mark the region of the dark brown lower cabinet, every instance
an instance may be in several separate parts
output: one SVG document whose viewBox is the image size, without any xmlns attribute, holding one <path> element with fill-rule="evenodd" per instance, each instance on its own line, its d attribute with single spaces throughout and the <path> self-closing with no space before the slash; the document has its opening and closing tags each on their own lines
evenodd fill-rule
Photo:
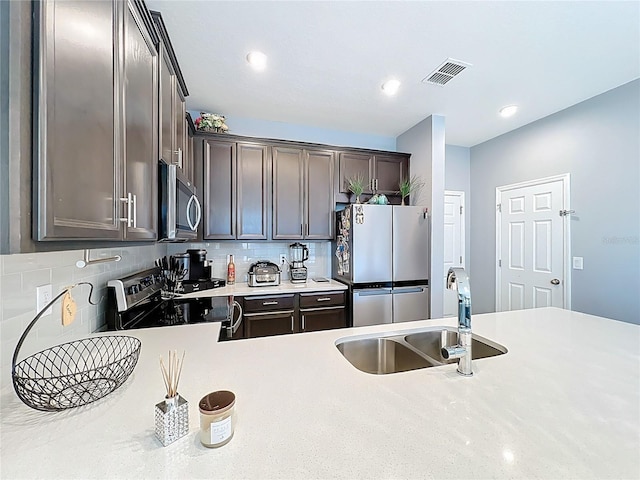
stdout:
<svg viewBox="0 0 640 480">
<path fill-rule="evenodd" d="M 265 313 L 244 314 L 245 332 L 247 338 L 251 338 L 287 334 L 295 332 L 295 310 L 281 311 Z"/>
<path fill-rule="evenodd" d="M 245 331 L 245 337 L 250 338 L 286 334 L 295 332 L 296 322 L 296 294 L 285 294 L 283 295 L 268 295 L 250 296 L 244 297 L 243 304 L 244 315 L 243 320 Z"/>
<path fill-rule="evenodd" d="M 315 331 L 346 327 L 345 295 L 345 291 L 336 291 L 334 292 L 325 292 L 303 293 L 299 294 L 299 301 L 300 331 L 305 332 Z"/>
<path fill-rule="evenodd" d="M 301 332 L 307 332 L 341 328 L 346 327 L 346 314 L 344 306 L 343 307 L 306 310 L 301 310 L 300 312 Z"/>
<path fill-rule="evenodd" d="M 345 293 L 341 290 L 332 292 L 249 296 L 237 300 L 243 303 L 243 318 L 244 338 L 251 338 L 323 330 L 346 327 Z"/>
</svg>

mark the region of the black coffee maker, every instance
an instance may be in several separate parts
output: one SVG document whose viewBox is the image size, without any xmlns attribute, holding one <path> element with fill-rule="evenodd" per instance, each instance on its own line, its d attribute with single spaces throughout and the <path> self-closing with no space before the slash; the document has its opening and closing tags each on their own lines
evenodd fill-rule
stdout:
<svg viewBox="0 0 640 480">
<path fill-rule="evenodd" d="M 211 268 L 208 264 L 207 257 L 207 251 L 204 249 L 190 249 L 186 252 L 189 256 L 189 264 L 188 281 L 200 281 L 209 280 L 211 277 Z"/>
<path fill-rule="evenodd" d="M 188 273 L 186 278 L 182 281 L 183 292 L 188 293 L 225 286 L 225 280 L 217 278 L 211 278 L 211 266 L 207 260 L 207 251 L 204 249 L 188 249 L 185 255 L 188 255 Z"/>
</svg>

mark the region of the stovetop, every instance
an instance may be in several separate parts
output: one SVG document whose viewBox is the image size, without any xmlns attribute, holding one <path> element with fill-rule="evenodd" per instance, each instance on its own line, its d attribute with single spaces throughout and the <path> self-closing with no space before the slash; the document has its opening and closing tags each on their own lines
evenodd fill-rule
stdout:
<svg viewBox="0 0 640 480">
<path fill-rule="evenodd" d="M 216 321 L 223 322 L 227 321 L 229 300 L 228 296 L 197 299 L 183 299 L 177 298 L 165 300 L 161 298 L 162 273 L 160 268 L 152 268 L 130 275 L 126 277 L 108 282 L 106 318 L 109 330 L 124 330 L 128 329 L 178 325 Z"/>
</svg>

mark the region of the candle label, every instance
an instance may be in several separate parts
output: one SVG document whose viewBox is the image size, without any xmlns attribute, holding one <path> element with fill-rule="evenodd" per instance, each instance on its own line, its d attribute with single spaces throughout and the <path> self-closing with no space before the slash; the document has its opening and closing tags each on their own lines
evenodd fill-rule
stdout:
<svg viewBox="0 0 640 480">
<path fill-rule="evenodd" d="M 210 444 L 216 445 L 227 440 L 231 436 L 232 432 L 232 416 L 230 416 L 225 419 L 217 422 L 212 422 L 210 425 Z"/>
</svg>

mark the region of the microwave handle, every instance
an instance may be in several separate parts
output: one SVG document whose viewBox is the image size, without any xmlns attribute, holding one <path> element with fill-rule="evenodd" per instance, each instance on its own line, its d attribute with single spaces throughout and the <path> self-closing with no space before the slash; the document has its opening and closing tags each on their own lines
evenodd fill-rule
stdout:
<svg viewBox="0 0 640 480">
<path fill-rule="evenodd" d="M 193 197 L 195 201 L 196 208 L 196 212 L 197 216 L 196 217 L 195 226 L 194 230 L 196 230 L 200 224 L 202 217 L 202 212 L 201 205 L 196 195 L 194 193 Z"/>
<path fill-rule="evenodd" d="M 186 207 L 186 215 L 188 224 L 192 231 L 196 231 L 200 222 L 201 218 L 201 207 L 199 201 L 194 193 L 189 200 Z M 195 222 L 192 221 L 190 213 L 191 211 L 191 206 L 193 202 L 195 202 L 196 210 L 196 218 Z"/>
</svg>

